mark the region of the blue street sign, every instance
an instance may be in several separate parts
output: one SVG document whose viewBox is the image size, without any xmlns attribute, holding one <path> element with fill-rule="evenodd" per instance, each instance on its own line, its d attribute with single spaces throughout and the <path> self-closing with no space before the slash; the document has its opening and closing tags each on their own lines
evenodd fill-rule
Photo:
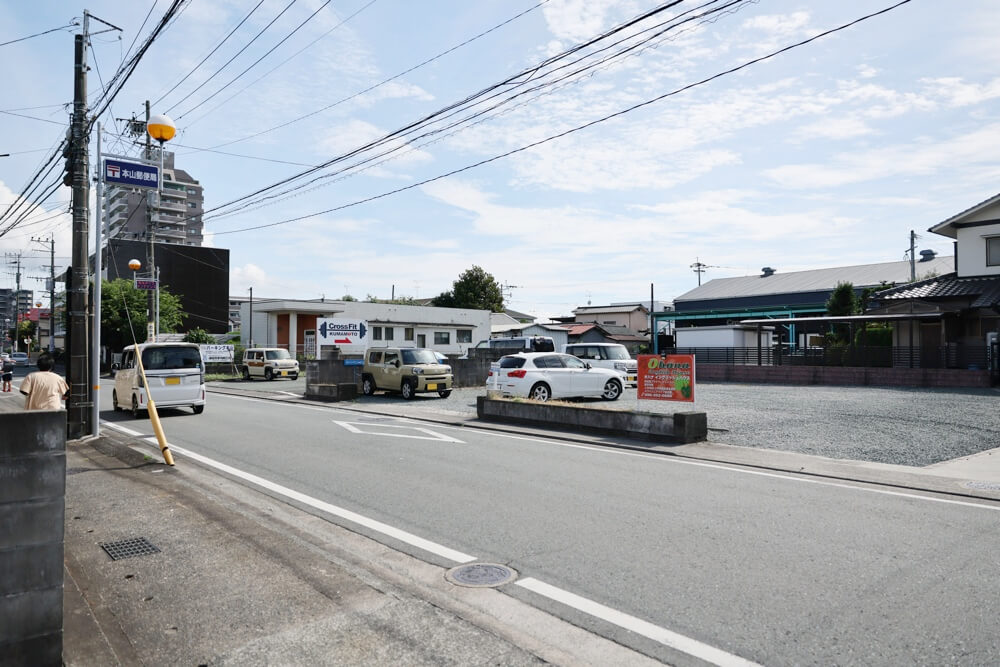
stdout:
<svg viewBox="0 0 1000 667">
<path fill-rule="evenodd" d="M 116 184 L 136 187 L 157 188 L 158 180 L 158 167 L 149 165 L 118 160 L 105 159 L 105 183 Z"/>
<path fill-rule="evenodd" d="M 343 362 L 344 366 L 364 366 L 364 359 L 344 359 Z"/>
</svg>

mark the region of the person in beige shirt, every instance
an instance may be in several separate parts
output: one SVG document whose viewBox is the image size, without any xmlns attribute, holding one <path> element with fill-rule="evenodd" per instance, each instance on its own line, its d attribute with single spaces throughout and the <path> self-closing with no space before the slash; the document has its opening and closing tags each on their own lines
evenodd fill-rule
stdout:
<svg viewBox="0 0 1000 667">
<path fill-rule="evenodd" d="M 25 410 L 60 410 L 64 408 L 62 402 L 69 393 L 68 383 L 60 376 L 51 370 L 54 364 L 53 358 L 47 355 L 41 355 L 37 361 L 38 371 L 29 374 L 22 382 L 20 386 L 20 392 L 25 395 Z"/>
</svg>

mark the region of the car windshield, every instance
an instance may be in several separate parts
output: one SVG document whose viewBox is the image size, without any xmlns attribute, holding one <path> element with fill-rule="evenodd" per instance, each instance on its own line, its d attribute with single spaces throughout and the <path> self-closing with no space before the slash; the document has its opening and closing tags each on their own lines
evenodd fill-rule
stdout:
<svg viewBox="0 0 1000 667">
<path fill-rule="evenodd" d="M 614 360 L 627 360 L 631 358 L 626 347 L 621 345 L 617 345 L 615 346 L 611 346 L 604 348 L 607 359 Z"/>
<path fill-rule="evenodd" d="M 201 358 L 199 349 L 194 347 L 167 347 L 145 348 L 142 353 L 142 362 L 145 370 L 192 369 L 201 367 Z"/>
<path fill-rule="evenodd" d="M 402 352 L 403 363 L 408 365 L 417 364 L 435 364 L 439 363 L 433 351 L 429 349 L 418 348 L 414 349 L 404 349 Z"/>
<path fill-rule="evenodd" d="M 267 350 L 265 353 L 265 358 L 268 360 L 277 360 L 290 359 L 290 355 L 288 351 L 284 349 L 280 349 L 276 350 Z"/>
</svg>

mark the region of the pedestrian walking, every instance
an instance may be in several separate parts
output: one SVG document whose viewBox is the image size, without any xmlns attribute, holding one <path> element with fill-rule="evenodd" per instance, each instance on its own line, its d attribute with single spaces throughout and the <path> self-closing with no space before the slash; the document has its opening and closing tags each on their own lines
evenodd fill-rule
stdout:
<svg viewBox="0 0 1000 667">
<path fill-rule="evenodd" d="M 4 356 L 2 360 L 0 368 L 0 382 L 2 382 L 2 392 L 11 392 L 11 385 L 14 367 L 13 359 L 8 356 Z"/>
<path fill-rule="evenodd" d="M 25 410 L 58 410 L 63 409 L 62 401 L 69 395 L 69 387 L 65 379 L 52 371 L 54 364 L 53 357 L 43 353 L 37 360 L 37 366 L 39 370 L 28 375 L 22 382 L 20 386 L 20 392 L 26 396 L 25 403 Z"/>
</svg>

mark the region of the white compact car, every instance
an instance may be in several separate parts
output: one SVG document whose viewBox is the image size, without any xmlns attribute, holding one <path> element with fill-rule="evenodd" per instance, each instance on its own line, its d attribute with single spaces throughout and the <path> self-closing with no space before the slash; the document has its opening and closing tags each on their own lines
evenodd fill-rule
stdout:
<svg viewBox="0 0 1000 667">
<path fill-rule="evenodd" d="M 521 353 L 501 357 L 496 370 L 492 370 L 487 380 L 487 388 L 498 389 L 503 395 L 529 398 L 545 402 L 551 398 L 599 397 L 605 400 L 617 400 L 623 392 L 623 381 L 621 375 L 613 370 L 594 367 L 572 355 L 553 353 Z"/>
<path fill-rule="evenodd" d="M 134 417 L 139 417 L 148 407 L 148 395 L 138 368 L 137 355 L 141 355 L 142 364 L 151 395 L 158 408 L 173 407 L 192 407 L 194 414 L 201 414 L 205 407 L 204 365 L 201 358 L 199 345 L 192 343 L 150 343 L 128 346 L 123 351 L 120 367 L 116 369 L 112 402 L 115 410 L 130 409 Z"/>
<path fill-rule="evenodd" d="M 631 358 L 627 348 L 623 345 L 611 343 L 573 343 L 563 346 L 563 352 L 577 357 L 595 367 L 608 368 L 617 371 L 623 378 L 625 385 L 633 388 L 637 387 L 638 366 L 636 360 Z"/>
</svg>

